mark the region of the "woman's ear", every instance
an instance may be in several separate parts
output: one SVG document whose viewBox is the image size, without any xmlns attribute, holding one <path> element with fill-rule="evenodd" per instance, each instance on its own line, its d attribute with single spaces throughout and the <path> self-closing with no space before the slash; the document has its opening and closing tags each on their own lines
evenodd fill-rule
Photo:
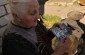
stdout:
<svg viewBox="0 0 85 55">
<path fill-rule="evenodd" d="M 12 15 L 13 15 L 15 23 L 16 22 L 21 22 L 21 18 L 16 14 L 13 13 Z"/>
<path fill-rule="evenodd" d="M 15 18 L 19 18 L 16 14 L 12 13 L 13 17 Z"/>
</svg>

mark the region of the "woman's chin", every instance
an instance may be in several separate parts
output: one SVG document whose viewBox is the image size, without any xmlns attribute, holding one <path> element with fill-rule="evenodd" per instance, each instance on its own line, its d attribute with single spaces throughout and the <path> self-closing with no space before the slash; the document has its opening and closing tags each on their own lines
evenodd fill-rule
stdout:
<svg viewBox="0 0 85 55">
<path fill-rule="evenodd" d="M 32 27 L 33 27 L 37 26 L 37 22 L 33 24 Z"/>
<path fill-rule="evenodd" d="M 37 26 L 37 22 L 33 25 L 36 26 Z"/>
<path fill-rule="evenodd" d="M 36 23 L 26 26 L 29 27 L 36 27 L 37 26 L 37 22 L 34 22 Z"/>
</svg>

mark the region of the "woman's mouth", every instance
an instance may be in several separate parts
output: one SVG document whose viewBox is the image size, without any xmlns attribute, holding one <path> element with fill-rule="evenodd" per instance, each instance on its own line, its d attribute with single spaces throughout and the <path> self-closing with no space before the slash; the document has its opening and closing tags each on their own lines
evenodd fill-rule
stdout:
<svg viewBox="0 0 85 55">
<path fill-rule="evenodd" d="M 37 18 L 36 20 L 33 22 L 37 22 Z"/>
</svg>

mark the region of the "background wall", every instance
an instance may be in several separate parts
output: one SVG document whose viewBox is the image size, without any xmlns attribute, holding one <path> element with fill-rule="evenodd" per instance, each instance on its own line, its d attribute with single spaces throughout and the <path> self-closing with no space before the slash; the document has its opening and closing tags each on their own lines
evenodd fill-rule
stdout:
<svg viewBox="0 0 85 55">
<path fill-rule="evenodd" d="M 1 49 L 2 45 L 1 46 L 2 42 L 2 38 L 1 37 L 4 30 L 6 26 L 9 22 L 9 18 L 7 18 L 11 15 L 9 14 L 10 12 L 9 6 L 7 0 L 0 0 L 0 55 L 3 55 L 1 54 L 2 50 L 2 47 Z"/>
<path fill-rule="evenodd" d="M 6 26 L 8 23 L 9 19 L 8 18 L 10 11 L 9 6 L 7 0 L 0 0 L 0 38 L 2 34 L 4 30 L 3 31 L 4 27 L 2 26 Z"/>
</svg>

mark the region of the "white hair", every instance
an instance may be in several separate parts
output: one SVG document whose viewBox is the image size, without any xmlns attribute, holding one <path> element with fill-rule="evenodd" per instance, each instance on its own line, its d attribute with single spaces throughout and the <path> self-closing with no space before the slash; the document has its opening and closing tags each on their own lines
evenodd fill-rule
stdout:
<svg viewBox="0 0 85 55">
<path fill-rule="evenodd" d="M 25 3 L 29 3 L 29 4 L 35 1 L 38 1 L 36 0 L 8 0 L 9 2 L 12 13 L 17 14 L 15 15 L 22 16 L 26 11 L 27 13 L 27 9 L 25 5 L 27 4 Z"/>
</svg>

